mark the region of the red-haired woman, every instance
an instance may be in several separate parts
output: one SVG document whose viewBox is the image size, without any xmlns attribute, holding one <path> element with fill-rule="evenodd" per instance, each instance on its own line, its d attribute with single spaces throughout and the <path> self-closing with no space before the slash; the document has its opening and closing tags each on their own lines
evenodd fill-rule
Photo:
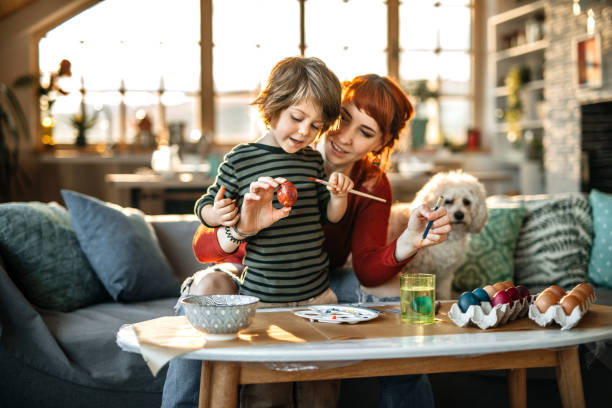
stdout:
<svg viewBox="0 0 612 408">
<path fill-rule="evenodd" d="M 324 135 L 317 145 L 317 150 L 323 155 L 326 174 L 337 171 L 348 175 L 354 182 L 354 189 L 386 199 L 385 203 L 349 193 L 347 213 L 338 224 L 323 224 L 326 239 L 324 247 L 328 254 L 330 267 L 330 286 L 341 303 L 369 300 L 360 289 L 360 284 L 369 287 L 381 285 L 397 274 L 421 246 L 425 247 L 443 242 L 451 228 L 445 208 L 434 211 L 422 206 L 413 211 L 405 231 L 391 243 L 386 242 L 392 196 L 390 184 L 384 171 L 393 147 L 413 113 L 413 108 L 401 88 L 390 78 L 372 74 L 357 77 L 343 85 L 341 116 L 338 126 Z M 235 230 L 249 235 L 269 226 L 288 213 L 272 206 L 274 190 L 283 180 L 264 177 L 251 184 L 250 192 L 245 195 Z M 381 407 L 426 406 L 433 406 L 433 398 L 427 377 L 422 375 L 381 378 Z M 193 244 L 196 257 L 202 262 L 222 262 L 241 263 L 244 253 L 244 244 L 239 244 L 227 236 L 223 228 L 211 229 L 201 226 L 196 233 Z M 197 398 L 199 364 L 194 364 L 195 377 L 187 374 L 187 359 L 171 363 L 163 394 L 163 406 L 171 406 L 184 395 Z M 189 294 L 237 293 L 237 283 L 225 272 L 211 268 L 205 271 L 207 279 L 195 279 L 187 290 Z M 420 240 L 428 220 L 434 221 L 426 239 Z M 351 253 L 353 269 L 342 269 Z M 308 407 L 315 401 L 302 401 Z"/>
</svg>

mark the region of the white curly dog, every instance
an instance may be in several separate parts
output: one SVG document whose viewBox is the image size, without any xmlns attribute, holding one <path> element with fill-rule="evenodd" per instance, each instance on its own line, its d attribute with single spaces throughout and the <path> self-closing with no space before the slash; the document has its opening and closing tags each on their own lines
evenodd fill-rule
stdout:
<svg viewBox="0 0 612 408">
<path fill-rule="evenodd" d="M 450 292 L 454 273 L 465 261 L 471 234 L 481 232 L 488 220 L 488 211 L 486 203 L 486 192 L 484 186 L 472 175 L 458 170 L 446 173 L 439 173 L 433 176 L 422 188 L 411 203 L 399 203 L 392 206 L 389 223 L 388 242 L 399 236 L 407 226 L 411 210 L 423 204 L 433 209 L 438 197 L 442 195 L 444 199 L 442 205 L 447 209 L 451 222 L 452 229 L 443 243 L 425 248 L 419 250 L 412 260 L 405 267 L 402 272 L 434 273 L 436 277 L 436 299 L 450 299 L 456 296 Z M 399 273 L 395 278 L 376 288 L 362 288 L 366 293 L 370 293 L 378 297 L 399 296 Z"/>
</svg>

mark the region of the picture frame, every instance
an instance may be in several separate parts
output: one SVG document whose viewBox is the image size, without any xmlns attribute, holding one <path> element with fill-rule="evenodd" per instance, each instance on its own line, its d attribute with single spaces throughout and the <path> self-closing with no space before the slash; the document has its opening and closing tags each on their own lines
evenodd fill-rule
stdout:
<svg viewBox="0 0 612 408">
<path fill-rule="evenodd" d="M 603 82 L 602 71 L 601 38 L 599 34 L 588 35 L 577 38 L 574 42 L 574 50 L 576 65 L 576 83 L 579 88 L 596 88 L 601 87 Z"/>
</svg>

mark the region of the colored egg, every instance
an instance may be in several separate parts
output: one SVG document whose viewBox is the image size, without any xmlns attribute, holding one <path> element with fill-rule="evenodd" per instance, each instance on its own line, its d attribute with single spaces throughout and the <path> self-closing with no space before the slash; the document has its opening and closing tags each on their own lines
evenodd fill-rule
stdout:
<svg viewBox="0 0 612 408">
<path fill-rule="evenodd" d="M 490 302 L 490 297 L 486 291 L 482 288 L 477 288 L 472 291 L 472 292 L 481 302 L 486 301 L 486 302 Z"/>
<path fill-rule="evenodd" d="M 499 304 L 510 304 L 512 301 L 511 297 L 504 291 L 506 290 L 499 290 L 494 296 L 491 301 L 492 306 L 495 306 Z"/>
<path fill-rule="evenodd" d="M 277 199 L 282 205 L 286 207 L 290 207 L 294 205 L 296 201 L 298 196 L 296 187 L 290 181 L 285 181 L 279 188 L 277 192 Z"/>
<path fill-rule="evenodd" d="M 505 284 L 502 282 L 497 282 L 492 285 L 495 290 L 495 294 L 496 293 L 500 291 L 505 290 L 506 288 Z"/>
<path fill-rule="evenodd" d="M 462 312 L 464 312 L 464 313 L 468 310 L 469 306 L 473 305 L 477 306 L 480 305 L 480 301 L 473 292 L 465 292 L 459 297 L 458 301 L 458 305 Z"/>
<path fill-rule="evenodd" d="M 505 281 L 503 282 L 502 282 L 505 286 L 507 288 L 514 287 L 514 284 L 510 281 Z"/>
<path fill-rule="evenodd" d="M 483 287 L 483 290 L 488 294 L 489 298 L 492 298 L 497 291 L 494 289 L 492 285 L 487 285 Z"/>
<path fill-rule="evenodd" d="M 566 315 L 570 315 L 575 308 L 576 306 L 580 307 L 582 302 L 579 298 L 573 295 L 568 294 L 561 299 L 559 303 L 560 303 Z"/>
<path fill-rule="evenodd" d="M 545 313 L 549 308 L 551 306 L 557 304 L 559 300 L 553 292 L 549 292 L 543 291 L 537 297 L 535 301 L 536 306 L 541 313 Z"/>
<path fill-rule="evenodd" d="M 528 297 L 530 296 L 530 293 L 528 289 L 523 285 L 517 285 L 516 288 L 519 292 L 521 296 L 521 298 Z"/>
<path fill-rule="evenodd" d="M 423 314 L 430 314 L 432 309 L 432 304 L 431 297 L 427 296 L 421 296 L 413 299 L 412 304 L 412 309 L 418 313 Z"/>
<path fill-rule="evenodd" d="M 520 293 L 515 287 L 510 287 L 504 290 L 509 295 L 513 302 L 514 301 L 518 300 L 521 298 Z"/>
</svg>

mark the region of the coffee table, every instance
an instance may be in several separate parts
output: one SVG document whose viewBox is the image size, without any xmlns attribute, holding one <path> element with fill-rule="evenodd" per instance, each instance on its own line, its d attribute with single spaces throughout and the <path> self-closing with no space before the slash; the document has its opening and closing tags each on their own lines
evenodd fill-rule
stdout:
<svg viewBox="0 0 612 408">
<path fill-rule="evenodd" d="M 360 339 L 302 342 L 224 347 L 218 343 L 212 348 L 206 347 L 184 354 L 180 358 L 202 360 L 202 370 L 199 407 L 235 407 L 237 403 L 237 385 L 246 384 L 303 381 L 413 374 L 506 369 L 507 374 L 511 407 L 526 407 L 526 367 L 555 367 L 561 399 L 564 407 L 580 408 L 585 406 L 577 345 L 612 338 L 612 307 L 594 305 L 577 327 L 563 332 L 557 328 L 540 328 L 532 322 L 522 322 L 519 330 L 512 324 L 493 330 L 462 329 L 453 334 L 438 334 L 443 324 L 453 324 L 446 321 L 440 325 L 417 326 L 409 336 L 380 337 L 375 334 Z M 123 350 L 140 353 L 141 349 L 134 331 L 128 324 L 117 333 L 117 342 Z M 388 312 L 383 324 L 402 332 L 402 326 L 392 313 Z M 268 312 L 281 312 L 293 315 L 290 310 L 281 309 L 258 310 L 255 319 Z M 330 325 L 350 336 L 352 325 Z M 599 323 L 588 324 L 590 317 Z M 291 324 L 284 326 L 284 330 L 291 330 Z M 319 326 L 327 323 L 312 323 Z"/>
</svg>

